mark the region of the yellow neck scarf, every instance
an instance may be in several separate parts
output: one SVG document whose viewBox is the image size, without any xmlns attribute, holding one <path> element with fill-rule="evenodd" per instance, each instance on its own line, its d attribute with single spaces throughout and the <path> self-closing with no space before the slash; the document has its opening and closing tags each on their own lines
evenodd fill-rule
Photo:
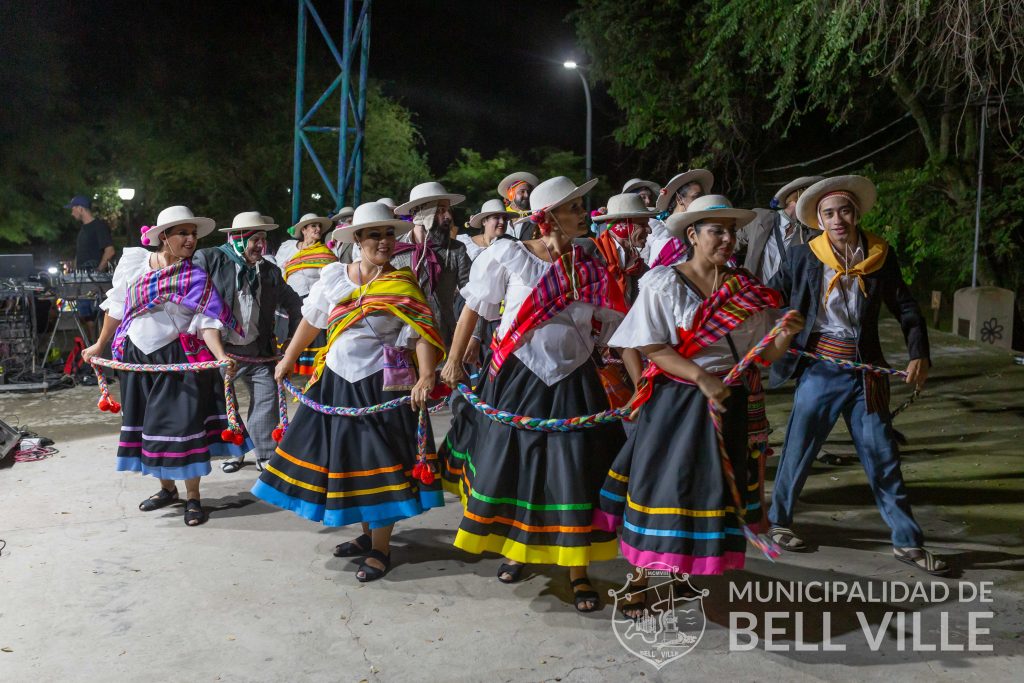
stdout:
<svg viewBox="0 0 1024 683">
<path fill-rule="evenodd" d="M 830 242 L 826 232 L 812 239 L 808 244 L 815 256 L 825 265 L 837 272 L 829 282 L 823 297 L 821 301 L 827 301 L 829 295 L 839 282 L 841 277 L 855 277 L 862 292 L 866 294 L 866 288 L 862 276 L 878 271 L 883 266 L 890 246 L 881 238 L 865 231 L 861 231 L 865 238 L 868 246 L 866 258 L 852 267 L 848 267 L 841 264 Z"/>
</svg>

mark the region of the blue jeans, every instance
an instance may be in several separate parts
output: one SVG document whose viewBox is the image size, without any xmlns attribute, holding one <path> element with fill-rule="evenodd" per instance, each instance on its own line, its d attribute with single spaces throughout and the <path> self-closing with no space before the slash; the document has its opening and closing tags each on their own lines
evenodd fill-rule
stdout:
<svg viewBox="0 0 1024 683">
<path fill-rule="evenodd" d="M 920 547 L 923 543 L 923 533 L 913 517 L 900 466 L 898 447 L 893 439 L 889 412 L 867 413 L 864 394 L 864 381 L 861 373 L 848 371 L 824 362 L 815 361 L 807 368 L 798 381 L 784 445 L 774 484 L 769 520 L 772 526 L 791 527 L 795 503 L 805 483 L 816 455 L 841 414 L 846 418 L 858 456 L 863 466 L 880 513 L 892 532 L 892 545 L 902 547 Z"/>
</svg>

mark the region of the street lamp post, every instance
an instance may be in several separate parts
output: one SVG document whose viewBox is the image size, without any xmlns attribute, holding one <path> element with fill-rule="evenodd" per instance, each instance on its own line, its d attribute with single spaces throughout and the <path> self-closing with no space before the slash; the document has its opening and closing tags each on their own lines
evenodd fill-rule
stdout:
<svg viewBox="0 0 1024 683">
<path fill-rule="evenodd" d="M 130 217 L 130 206 L 129 202 L 135 197 L 135 190 L 132 188 L 119 188 L 117 192 L 119 198 L 124 202 L 125 214 L 125 226 L 127 239 L 126 246 L 132 246 L 132 235 Z"/>
<path fill-rule="evenodd" d="M 575 61 L 570 60 L 563 63 L 564 68 L 576 71 L 580 78 L 584 89 L 586 105 L 586 168 L 586 175 L 585 180 L 589 180 L 592 176 L 592 106 L 589 85 L 583 71 Z"/>
</svg>

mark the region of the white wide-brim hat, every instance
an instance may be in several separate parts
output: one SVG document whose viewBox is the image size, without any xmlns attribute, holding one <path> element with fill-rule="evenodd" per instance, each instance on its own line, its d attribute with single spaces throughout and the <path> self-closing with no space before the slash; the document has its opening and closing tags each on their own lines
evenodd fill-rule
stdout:
<svg viewBox="0 0 1024 683">
<path fill-rule="evenodd" d="M 827 195 L 834 192 L 844 191 L 849 193 L 855 197 L 861 217 L 869 211 L 875 203 L 877 198 L 877 192 L 874 184 L 867 177 L 856 175 L 845 175 L 826 178 L 808 187 L 801 195 L 797 203 L 796 212 L 798 220 L 810 227 L 820 229 L 817 212 L 820 201 Z"/>
<path fill-rule="evenodd" d="M 349 206 L 345 206 L 336 213 L 330 217 L 331 221 L 336 222 L 342 222 L 352 217 L 354 212 L 353 208 Z"/>
<path fill-rule="evenodd" d="M 356 208 L 352 217 L 352 223 L 335 229 L 332 234 L 332 240 L 341 243 L 355 243 L 355 233 L 363 229 L 378 227 L 395 227 L 395 237 L 408 233 L 413 229 L 413 224 L 395 217 L 390 208 L 383 204 L 375 201 L 362 204 Z"/>
<path fill-rule="evenodd" d="M 218 231 L 224 233 L 243 231 L 268 231 L 276 229 L 278 226 L 271 217 L 262 215 L 256 211 L 250 211 L 237 214 L 232 221 L 232 225 L 227 228 L 222 228 Z"/>
<path fill-rule="evenodd" d="M 503 200 L 506 199 L 506 192 L 511 185 L 517 182 L 524 181 L 534 189 L 539 183 L 539 179 L 534 174 L 527 172 L 516 172 L 508 175 L 499 182 L 497 189 L 498 194 Z"/>
<path fill-rule="evenodd" d="M 793 192 L 800 190 L 805 189 L 818 182 L 826 178 L 823 176 L 804 176 L 796 179 L 786 184 L 775 193 L 774 200 L 781 205 L 787 196 Z"/>
<path fill-rule="evenodd" d="M 714 182 L 714 175 L 706 169 L 693 169 L 676 175 L 667 183 L 665 187 L 660 189 L 656 204 L 657 211 L 664 211 L 668 209 L 671 200 L 678 190 L 689 183 L 696 182 L 700 185 L 704 194 L 710 193 Z"/>
<path fill-rule="evenodd" d="M 377 201 L 389 207 L 393 211 L 397 206 L 396 202 L 392 198 L 388 197 L 383 197 L 377 200 Z"/>
<path fill-rule="evenodd" d="M 607 213 L 592 217 L 593 222 L 598 223 L 614 222 L 620 220 L 648 218 L 655 216 L 655 212 L 648 209 L 639 195 L 630 191 L 622 194 L 614 195 L 608 200 Z"/>
<path fill-rule="evenodd" d="M 448 193 L 442 184 L 435 181 L 418 184 L 410 192 L 410 200 L 394 208 L 394 214 L 400 216 L 412 215 L 420 207 L 448 199 L 450 206 L 456 206 L 465 200 L 465 196 L 460 194 Z"/>
<path fill-rule="evenodd" d="M 321 217 L 314 213 L 308 213 L 303 215 L 297 223 L 288 229 L 289 234 L 295 237 L 299 236 L 304 227 L 318 223 L 321 227 L 322 235 L 332 227 L 333 223 L 331 219 L 327 217 Z"/>
<path fill-rule="evenodd" d="M 469 220 L 469 225 L 474 228 L 481 228 L 483 220 L 494 215 L 504 215 L 510 220 L 518 218 L 519 214 L 506 210 L 503 200 L 497 199 L 492 199 L 486 201 L 482 206 L 480 212 L 472 216 Z"/>
<path fill-rule="evenodd" d="M 598 182 L 597 177 L 589 180 L 578 186 L 566 176 L 558 176 L 546 180 L 538 184 L 530 194 L 530 208 L 533 212 L 545 210 L 550 210 L 588 193 Z"/>
<path fill-rule="evenodd" d="M 194 224 L 197 228 L 197 240 L 213 232 L 216 224 L 214 220 L 206 217 L 196 217 L 188 207 L 178 205 L 166 208 L 159 213 L 156 225 L 142 229 L 140 237 L 143 245 L 159 247 L 159 235 L 168 229 L 182 224 Z"/>
<path fill-rule="evenodd" d="M 751 210 L 734 208 L 728 198 L 722 195 L 705 195 L 694 200 L 685 212 L 673 214 L 666 219 L 665 224 L 669 232 L 674 236 L 680 238 L 685 238 L 687 228 L 699 221 L 711 219 L 735 219 L 737 230 L 754 220 L 757 214 Z"/>
<path fill-rule="evenodd" d="M 635 192 L 641 188 L 646 187 L 651 190 L 653 194 L 657 197 L 660 190 L 660 186 L 652 181 L 645 180 L 638 178 L 632 178 L 623 185 L 622 193 L 628 193 Z"/>
</svg>

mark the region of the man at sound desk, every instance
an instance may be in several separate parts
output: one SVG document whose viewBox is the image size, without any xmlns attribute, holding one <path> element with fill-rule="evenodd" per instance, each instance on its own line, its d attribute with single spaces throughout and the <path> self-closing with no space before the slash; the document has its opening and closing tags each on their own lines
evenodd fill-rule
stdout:
<svg viewBox="0 0 1024 683">
<path fill-rule="evenodd" d="M 72 198 L 64 208 L 70 209 L 72 217 L 82 224 L 76 239 L 75 271 L 107 272 L 115 253 L 109 226 L 103 219 L 95 216 L 92 211 L 91 202 L 87 197 L 79 195 Z M 96 319 L 99 309 L 96 301 L 89 299 L 77 299 L 78 314 L 85 326 L 86 332 L 90 338 L 86 343 L 91 343 L 96 337 Z"/>
</svg>

